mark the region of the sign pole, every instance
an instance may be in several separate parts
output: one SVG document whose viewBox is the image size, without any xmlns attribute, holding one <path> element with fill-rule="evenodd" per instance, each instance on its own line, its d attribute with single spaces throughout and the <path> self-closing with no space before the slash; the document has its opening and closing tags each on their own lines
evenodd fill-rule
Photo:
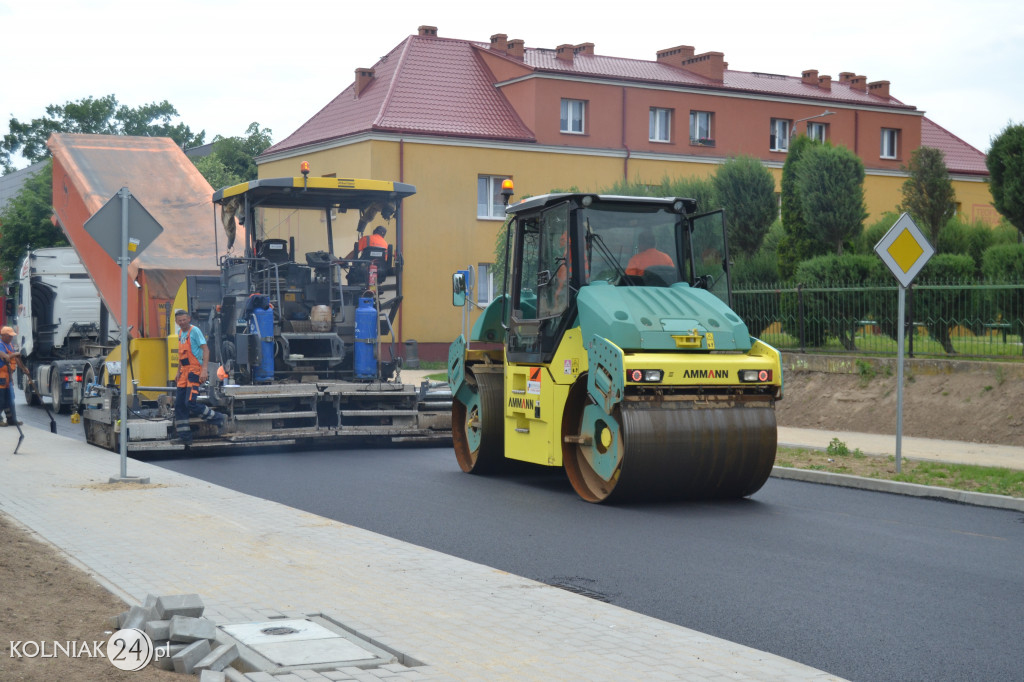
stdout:
<svg viewBox="0 0 1024 682">
<path fill-rule="evenodd" d="M 898 332 L 897 336 L 898 350 L 897 379 L 897 419 L 895 453 L 896 472 L 901 473 L 901 453 L 903 422 L 903 392 L 905 325 L 905 310 L 906 288 L 900 283 L 898 293 Z"/>
<path fill-rule="evenodd" d="M 128 268 L 130 261 L 128 254 L 129 236 L 129 209 L 131 194 L 127 187 L 122 187 L 118 192 L 121 202 L 121 214 L 120 257 L 118 261 L 121 268 L 121 308 L 120 341 L 121 357 L 120 370 L 119 423 L 120 477 L 111 477 L 110 482 L 122 482 L 149 483 L 149 477 L 127 477 L 127 461 L 128 423 L 127 414 L 128 392 L 128 364 L 131 360 L 128 343 L 128 305 L 127 301 L 128 289 Z"/>
</svg>

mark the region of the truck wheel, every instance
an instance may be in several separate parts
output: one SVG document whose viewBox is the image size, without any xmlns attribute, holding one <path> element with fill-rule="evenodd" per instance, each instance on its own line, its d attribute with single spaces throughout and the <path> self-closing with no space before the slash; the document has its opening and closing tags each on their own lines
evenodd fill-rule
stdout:
<svg viewBox="0 0 1024 682">
<path fill-rule="evenodd" d="M 34 390 L 34 384 L 29 382 L 26 377 L 23 377 L 23 387 L 26 401 L 28 405 L 35 406 L 40 405 L 40 399 L 36 390 Z"/>
<path fill-rule="evenodd" d="M 61 378 L 60 373 L 56 367 L 52 367 L 50 377 L 50 387 L 53 411 L 59 414 L 64 414 L 70 411 L 70 405 L 64 404 L 61 399 Z"/>
</svg>

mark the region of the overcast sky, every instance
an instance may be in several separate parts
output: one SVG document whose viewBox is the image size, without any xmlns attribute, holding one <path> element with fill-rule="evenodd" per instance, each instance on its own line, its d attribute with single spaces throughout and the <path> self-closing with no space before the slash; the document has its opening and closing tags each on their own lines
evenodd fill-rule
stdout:
<svg viewBox="0 0 1024 682">
<path fill-rule="evenodd" d="M 731 69 L 798 76 L 807 68 L 836 78 L 844 70 L 891 83 L 889 92 L 983 152 L 1009 121 L 1024 123 L 1024 4 L 1020 0 L 811 2 L 754 0 L 676 1 L 654 3 L 517 1 L 491 2 L 300 0 L 169 0 L 162 2 L 111 0 L 0 0 L 0 134 L 7 134 L 10 117 L 25 122 L 44 115 L 45 106 L 112 94 L 129 107 L 168 100 L 193 131 L 206 130 L 206 137 L 241 135 L 252 121 L 272 130 L 275 143 L 290 134 L 353 81 L 355 67 L 369 67 L 421 25 L 436 26 L 441 37 L 487 41 L 495 32 L 524 40 L 527 47 L 555 48 L 558 44 L 593 42 L 597 54 L 653 60 L 657 50 L 682 45 L 723 53 Z"/>
</svg>

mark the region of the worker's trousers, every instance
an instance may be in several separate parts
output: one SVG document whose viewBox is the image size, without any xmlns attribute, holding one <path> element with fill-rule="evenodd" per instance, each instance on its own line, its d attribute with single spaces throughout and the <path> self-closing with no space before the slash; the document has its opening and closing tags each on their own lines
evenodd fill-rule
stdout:
<svg viewBox="0 0 1024 682">
<path fill-rule="evenodd" d="M 177 387 L 175 395 L 175 429 L 177 437 L 185 444 L 192 444 L 192 433 L 189 421 L 190 417 L 199 417 L 206 421 L 222 426 L 226 420 L 226 416 L 213 410 L 208 405 L 199 405 L 197 401 L 198 393 L 198 387 Z"/>
</svg>

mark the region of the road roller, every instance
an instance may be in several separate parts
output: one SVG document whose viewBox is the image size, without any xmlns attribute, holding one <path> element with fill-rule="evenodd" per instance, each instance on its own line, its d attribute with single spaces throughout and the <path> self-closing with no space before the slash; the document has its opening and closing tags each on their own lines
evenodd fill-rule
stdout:
<svg viewBox="0 0 1024 682">
<path fill-rule="evenodd" d="M 616 196 L 584 193 L 559 193 L 532 197 L 506 206 L 507 222 L 503 295 L 496 297 L 449 349 L 448 376 L 453 395 L 453 444 L 460 469 L 470 474 L 495 474 L 511 459 L 564 469 L 571 485 L 584 501 L 602 503 L 742 498 L 758 491 L 772 471 L 778 442 L 774 403 L 783 397 L 781 353 L 754 337 L 730 305 L 729 255 L 723 210 L 698 214 L 697 202 L 689 198 Z M 464 272 L 453 274 L 453 304 L 465 305 L 468 283 Z M 506 201 L 512 194 L 511 180 L 501 188 Z"/>
</svg>

